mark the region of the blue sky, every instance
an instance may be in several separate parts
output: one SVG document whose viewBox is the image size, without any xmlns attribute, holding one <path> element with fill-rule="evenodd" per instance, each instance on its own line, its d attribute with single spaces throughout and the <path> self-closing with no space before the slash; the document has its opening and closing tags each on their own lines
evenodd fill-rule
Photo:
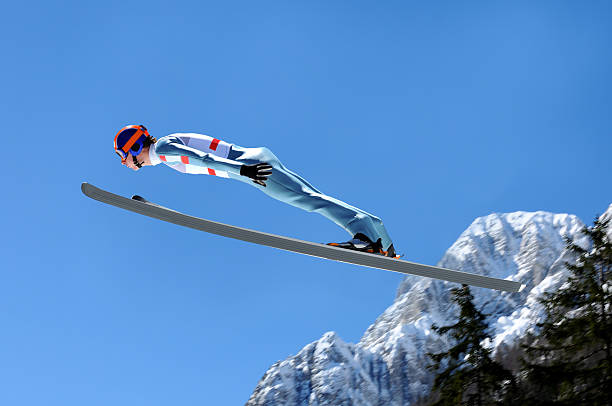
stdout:
<svg viewBox="0 0 612 406">
<path fill-rule="evenodd" d="M 353 343 L 393 300 L 401 275 L 312 258 L 177 227 L 100 204 L 80 195 L 83 180 L 125 196 L 137 193 L 166 206 L 212 220 L 318 242 L 345 241 L 349 235 L 324 218 L 287 206 L 241 183 L 207 176 L 187 176 L 161 166 L 133 173 L 120 165 L 110 145 L 117 130 L 128 123 L 144 123 L 155 137 L 182 131 L 202 132 L 246 147 L 267 146 L 288 166 L 324 192 L 382 217 L 399 251 L 408 259 L 433 265 L 475 217 L 497 212 L 542 210 L 576 214 L 588 223 L 611 203 L 612 93 L 612 7 L 606 1 L 478 2 L 137 2 L 5 2 L 0 27 L 0 96 L 5 168 L 0 175 L 3 184 L 0 289 L 0 404 L 93 405 L 244 404 L 267 368 L 331 330 Z"/>
</svg>

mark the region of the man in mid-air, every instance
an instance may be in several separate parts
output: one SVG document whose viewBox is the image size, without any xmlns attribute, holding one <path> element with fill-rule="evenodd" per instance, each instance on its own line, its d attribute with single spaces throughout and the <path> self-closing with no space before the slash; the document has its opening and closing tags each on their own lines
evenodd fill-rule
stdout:
<svg viewBox="0 0 612 406">
<path fill-rule="evenodd" d="M 153 166 L 162 163 L 182 173 L 195 174 L 205 174 L 235 179 L 256 187 L 273 198 L 310 212 L 316 212 L 326 217 L 350 233 L 354 237 L 348 242 L 327 244 L 337 247 L 366 252 L 397 258 L 393 244 L 380 218 L 322 193 L 300 176 L 286 168 L 270 150 L 264 147 L 258 148 L 245 148 L 205 135 L 193 133 L 175 133 L 157 139 L 151 136 L 143 125 L 130 125 L 121 129 L 115 137 L 114 144 L 115 151 L 121 159 L 122 164 L 136 171 L 145 166 Z"/>
</svg>

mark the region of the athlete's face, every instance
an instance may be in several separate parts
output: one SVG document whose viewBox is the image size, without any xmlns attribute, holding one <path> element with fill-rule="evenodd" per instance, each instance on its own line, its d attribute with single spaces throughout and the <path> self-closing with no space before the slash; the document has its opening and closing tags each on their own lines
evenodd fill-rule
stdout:
<svg viewBox="0 0 612 406">
<path fill-rule="evenodd" d="M 151 165 L 149 154 L 149 146 L 143 149 L 141 153 L 135 159 L 143 166 L 147 166 Z M 121 161 L 123 165 L 137 172 L 140 168 L 134 164 L 134 160 L 131 154 L 128 154 L 127 158 Z"/>
<path fill-rule="evenodd" d="M 128 154 L 128 155 L 127 159 L 123 160 L 122 159 L 122 164 L 127 167 L 135 171 L 138 171 L 140 168 L 135 165 L 131 154 Z"/>
</svg>

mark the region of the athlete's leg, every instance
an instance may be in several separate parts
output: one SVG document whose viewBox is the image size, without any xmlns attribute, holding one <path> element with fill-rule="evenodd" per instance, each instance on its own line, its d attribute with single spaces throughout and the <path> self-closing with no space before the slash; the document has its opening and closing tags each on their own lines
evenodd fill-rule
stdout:
<svg viewBox="0 0 612 406">
<path fill-rule="evenodd" d="M 251 182 L 251 184 L 270 196 L 276 199 L 310 212 L 316 212 L 326 217 L 344 229 L 352 236 L 361 232 L 373 241 L 380 239 L 384 250 L 391 245 L 392 241 L 387 232 L 381 219 L 371 214 L 332 197 L 325 195 L 300 176 L 286 168 L 274 154 L 268 148 L 243 148 L 233 146 L 234 151 L 228 158 L 247 163 L 265 162 L 273 166 L 272 173 L 266 182 L 267 186 L 263 187 Z"/>
</svg>

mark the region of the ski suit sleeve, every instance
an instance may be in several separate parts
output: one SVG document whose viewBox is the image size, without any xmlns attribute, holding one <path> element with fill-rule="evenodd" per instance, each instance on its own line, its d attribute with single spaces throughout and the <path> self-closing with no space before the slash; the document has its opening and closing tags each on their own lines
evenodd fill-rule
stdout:
<svg viewBox="0 0 612 406">
<path fill-rule="evenodd" d="M 160 155 L 175 156 L 188 156 L 190 164 L 207 167 L 216 170 L 230 172 L 239 175 L 242 164 L 238 162 L 211 154 L 186 146 L 178 137 L 170 136 L 161 138 L 155 145 L 155 152 Z"/>
</svg>

